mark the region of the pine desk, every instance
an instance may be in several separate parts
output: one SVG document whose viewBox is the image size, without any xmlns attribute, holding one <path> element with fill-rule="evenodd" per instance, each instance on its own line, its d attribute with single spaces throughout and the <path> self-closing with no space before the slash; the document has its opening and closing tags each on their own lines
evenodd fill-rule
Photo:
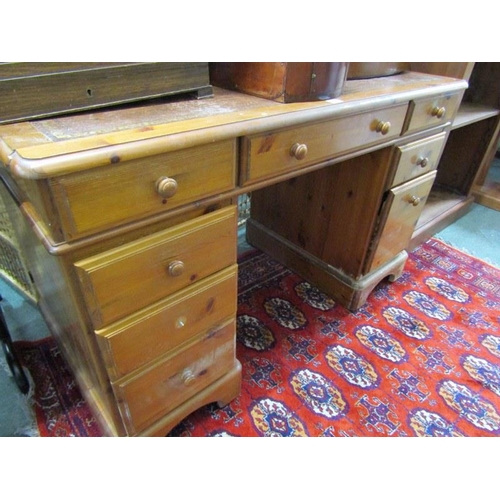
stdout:
<svg viewBox="0 0 500 500">
<path fill-rule="evenodd" d="M 195 101 L 178 98 L 56 118 L 0 126 L 1 176 L 17 206 L 19 238 L 36 286 L 40 308 L 105 434 L 118 436 L 164 435 L 196 408 L 213 401 L 227 405 L 240 391 L 241 367 L 235 356 L 235 327 L 237 296 L 237 197 L 252 192 L 252 212 L 247 229 L 248 240 L 280 260 L 350 309 L 360 308 L 373 288 L 384 278 L 397 279 L 405 265 L 408 242 L 433 185 L 439 159 L 466 86 L 465 81 L 416 73 L 406 73 L 392 77 L 347 82 L 341 98 L 323 102 L 283 104 L 215 88 L 213 98 Z"/>
</svg>

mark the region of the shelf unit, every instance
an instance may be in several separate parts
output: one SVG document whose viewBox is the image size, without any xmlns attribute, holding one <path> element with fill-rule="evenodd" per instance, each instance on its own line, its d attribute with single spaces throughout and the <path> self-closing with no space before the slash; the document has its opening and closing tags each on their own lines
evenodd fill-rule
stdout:
<svg viewBox="0 0 500 500">
<path fill-rule="evenodd" d="M 416 226 L 410 245 L 410 250 L 467 213 L 474 201 L 495 209 L 500 210 L 500 184 L 488 180 L 488 171 L 496 153 L 500 131 L 500 63 L 486 62 L 478 63 L 411 63 L 412 70 L 469 80 L 469 87 L 465 92 L 459 110 L 451 128 L 447 142 L 438 166 L 436 180 L 424 210 Z"/>
</svg>

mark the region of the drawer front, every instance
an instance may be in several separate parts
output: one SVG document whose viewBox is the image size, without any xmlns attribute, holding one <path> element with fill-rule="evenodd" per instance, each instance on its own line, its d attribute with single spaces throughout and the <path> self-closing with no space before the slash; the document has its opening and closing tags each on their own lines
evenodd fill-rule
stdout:
<svg viewBox="0 0 500 500">
<path fill-rule="evenodd" d="M 395 162 L 397 166 L 395 175 L 392 184 L 393 187 L 431 171 L 436 169 L 444 147 L 447 133 L 443 132 L 432 137 L 418 141 L 402 146 L 396 148 Z"/>
<path fill-rule="evenodd" d="M 237 213 L 235 206 L 230 206 L 140 239 L 75 263 L 76 271 L 80 281 L 87 306 L 95 329 L 99 329 L 135 312 L 236 262 L 237 237 L 236 233 Z"/>
<path fill-rule="evenodd" d="M 174 355 L 164 359 L 132 378 L 113 384 L 113 388 L 127 429 L 130 435 L 140 432 L 205 388 L 232 369 L 235 363 L 235 320 L 215 331 L 211 332 Z"/>
<path fill-rule="evenodd" d="M 185 343 L 204 331 L 213 330 L 214 326 L 221 324 L 236 316 L 237 294 L 237 264 L 228 268 L 189 287 L 127 318 L 104 329 L 96 331 L 97 336 L 111 380 L 115 380 L 124 376 Z"/>
<path fill-rule="evenodd" d="M 435 170 L 390 190 L 381 218 L 381 229 L 369 271 L 374 270 L 397 255 L 407 247 L 433 184 L 436 174 Z"/>
<path fill-rule="evenodd" d="M 242 141 L 242 163 L 240 183 L 244 185 L 299 169 L 340 155 L 367 146 L 386 141 L 400 135 L 407 111 L 407 104 L 367 113 L 341 118 L 335 120 L 302 126 L 274 133 L 245 137 Z"/>
<path fill-rule="evenodd" d="M 51 180 L 51 187 L 56 207 L 66 239 L 70 239 L 147 216 L 163 212 L 172 208 L 229 190 L 235 186 L 236 170 L 236 141 L 231 140 L 114 164 L 103 168 L 97 168 Z"/>
<path fill-rule="evenodd" d="M 431 98 L 410 102 L 409 119 L 408 124 L 405 128 L 405 133 L 411 133 L 419 130 L 452 122 L 460 104 L 462 93 L 446 95 L 438 96 Z"/>
</svg>

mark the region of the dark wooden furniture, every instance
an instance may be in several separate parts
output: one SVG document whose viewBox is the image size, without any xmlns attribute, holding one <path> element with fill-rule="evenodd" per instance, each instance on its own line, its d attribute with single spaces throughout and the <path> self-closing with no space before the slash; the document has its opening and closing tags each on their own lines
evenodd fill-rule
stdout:
<svg viewBox="0 0 500 500">
<path fill-rule="evenodd" d="M 56 63 L 5 63 L 0 63 L 0 123 L 5 123 L 97 108 L 164 96 L 185 93 L 190 93 L 198 97 L 208 97 L 214 95 L 209 80 L 208 63 L 189 62 L 130 63 L 102 62 L 74 63 L 70 62 Z"/>
<path fill-rule="evenodd" d="M 348 63 L 341 62 L 218 62 L 210 64 L 210 79 L 213 84 L 226 89 L 238 91 L 284 103 L 333 99 L 341 94 L 347 74 Z"/>
</svg>

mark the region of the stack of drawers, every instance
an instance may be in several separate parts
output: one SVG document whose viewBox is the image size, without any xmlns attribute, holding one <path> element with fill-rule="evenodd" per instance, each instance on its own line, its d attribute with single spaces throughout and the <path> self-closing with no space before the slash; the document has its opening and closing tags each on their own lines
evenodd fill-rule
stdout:
<svg viewBox="0 0 500 500">
<path fill-rule="evenodd" d="M 48 318 L 79 381 L 97 403 L 97 414 L 112 435 L 164 435 L 185 416 L 208 402 L 227 403 L 240 392 L 241 367 L 235 354 L 237 291 L 237 207 L 232 198 L 197 208 L 196 202 L 205 195 L 215 195 L 234 189 L 236 174 L 236 140 L 227 140 L 160 154 L 115 161 L 109 165 L 34 182 L 25 181 L 23 187 L 31 194 L 38 220 L 33 223 L 50 237 L 49 253 L 37 251 L 33 258 Z M 36 246 L 26 243 L 30 250 Z"/>
<path fill-rule="evenodd" d="M 186 222 L 75 263 L 90 316 L 127 432 L 132 435 L 141 432 L 235 367 L 235 327 L 237 280 L 236 249 L 236 208 L 231 206 Z"/>
<path fill-rule="evenodd" d="M 394 146 L 390 170 L 393 174 L 378 223 L 379 229 L 372 242 L 371 263 L 366 272 L 372 272 L 406 249 L 436 177 L 436 169 L 446 142 L 448 130 L 417 140 Z M 450 122 L 457 112 L 460 102 L 460 94 L 441 96 L 410 102 L 404 135 L 417 134 L 442 123 Z"/>
<path fill-rule="evenodd" d="M 382 211 L 380 219 L 381 230 L 376 241 L 375 250 L 369 271 L 373 271 L 406 249 L 436 177 L 436 168 L 445 143 L 446 133 L 442 132 L 431 137 L 401 146 L 396 147 L 394 161 L 395 174 Z"/>
</svg>

